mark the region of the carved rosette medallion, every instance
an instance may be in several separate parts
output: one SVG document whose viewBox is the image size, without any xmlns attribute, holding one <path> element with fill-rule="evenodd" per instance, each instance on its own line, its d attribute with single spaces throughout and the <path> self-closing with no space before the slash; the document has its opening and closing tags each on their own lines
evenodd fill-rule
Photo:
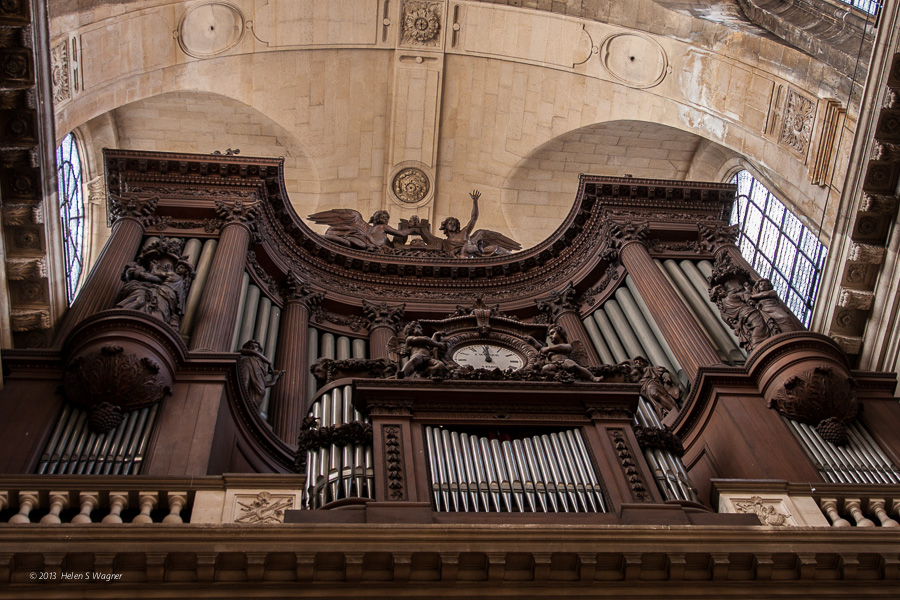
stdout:
<svg viewBox="0 0 900 600">
<path fill-rule="evenodd" d="M 815 110 L 815 103 L 810 99 L 789 88 L 787 100 L 783 116 L 781 135 L 779 141 L 799 153 L 805 153 L 809 146 L 813 125 Z"/>
<path fill-rule="evenodd" d="M 410 0 L 405 3 L 403 8 L 402 43 L 429 46 L 435 46 L 439 45 L 440 15 L 442 8 L 442 2 L 429 2 L 414 0 Z"/>
<path fill-rule="evenodd" d="M 51 74 L 53 93 L 53 99 L 55 103 L 60 103 L 70 99 L 71 95 L 69 74 L 68 41 L 64 41 L 51 48 Z"/>
<path fill-rule="evenodd" d="M 393 178 L 392 187 L 395 196 L 402 202 L 409 204 L 415 204 L 426 198 L 431 188 L 428 176 L 420 169 L 413 167 L 409 167 L 398 172 Z"/>
<path fill-rule="evenodd" d="M 853 421 L 860 410 L 860 404 L 856 392 L 856 384 L 852 378 L 837 372 L 830 366 L 817 366 L 812 369 L 787 377 L 781 387 L 768 402 L 768 407 L 793 420 L 816 426 L 816 430 L 823 439 L 836 445 L 846 445 L 849 440 L 845 425 Z"/>
<path fill-rule="evenodd" d="M 171 378 L 162 373 L 159 364 L 151 358 L 138 356 L 127 352 L 121 346 L 105 345 L 99 351 L 81 354 L 70 361 L 66 369 L 63 382 L 66 398 L 75 405 L 89 412 L 89 428 L 98 433 L 106 433 L 118 426 L 124 418 L 126 412 L 147 407 L 157 403 L 166 395 L 171 394 Z"/>
</svg>

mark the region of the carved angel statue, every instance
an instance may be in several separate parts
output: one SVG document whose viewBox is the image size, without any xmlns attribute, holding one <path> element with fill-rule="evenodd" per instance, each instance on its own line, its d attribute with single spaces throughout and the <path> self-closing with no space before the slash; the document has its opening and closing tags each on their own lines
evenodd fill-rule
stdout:
<svg viewBox="0 0 900 600">
<path fill-rule="evenodd" d="M 309 219 L 318 224 L 329 225 L 323 237 L 347 247 L 377 252 L 392 246 L 388 234 L 404 240 L 414 231 L 408 230 L 398 230 L 389 225 L 390 216 L 388 212 L 383 210 L 376 211 L 367 223 L 359 212 L 353 209 L 333 209 L 309 215 Z"/>
<path fill-rule="evenodd" d="M 620 364 L 628 370 L 627 380 L 641 385 L 640 394 L 650 401 L 660 419 L 664 418 L 669 412 L 678 408 L 678 401 L 681 395 L 681 390 L 672 378 L 668 370 L 664 367 L 651 365 L 647 359 L 642 356 L 636 356 L 631 360 Z"/>
<path fill-rule="evenodd" d="M 447 348 L 446 342 L 441 341 L 441 333 L 437 332 L 431 337 L 425 336 L 421 324 L 417 321 L 412 321 L 404 328 L 402 340 L 396 336 L 392 337 L 388 342 L 389 356 L 400 365 L 404 356 L 409 358 L 397 374 L 397 378 L 424 377 L 446 372 L 448 367 L 445 361 L 445 355 Z"/>
<path fill-rule="evenodd" d="M 264 398 L 266 390 L 276 384 L 279 379 L 285 372 L 285 370 L 273 371 L 271 361 L 264 355 L 262 346 L 255 340 L 249 340 L 242 347 L 238 361 L 241 383 L 250 401 L 258 407 Z"/>
<path fill-rule="evenodd" d="M 457 217 L 448 217 L 441 223 L 440 230 L 444 232 L 445 236 L 443 240 L 435 236 L 424 227 L 420 232 L 421 237 L 427 242 L 428 246 L 438 245 L 442 247 L 446 253 L 455 258 L 466 258 L 488 256 L 504 255 L 522 248 L 520 244 L 509 238 L 497 232 L 484 229 L 473 231 L 479 215 L 478 202 L 481 195 L 479 191 L 475 189 L 470 195 L 473 202 L 473 207 L 470 220 L 463 229 Z"/>
<path fill-rule="evenodd" d="M 602 377 L 594 376 L 584 365 L 589 361 L 583 343 L 578 340 L 569 343 L 563 328 L 558 325 L 551 325 L 548 330 L 549 344 L 545 344 L 530 337 L 531 343 L 540 351 L 541 361 L 538 366 L 542 375 L 555 376 L 562 372 L 568 373 L 577 379 L 590 382 L 602 381 Z"/>
</svg>

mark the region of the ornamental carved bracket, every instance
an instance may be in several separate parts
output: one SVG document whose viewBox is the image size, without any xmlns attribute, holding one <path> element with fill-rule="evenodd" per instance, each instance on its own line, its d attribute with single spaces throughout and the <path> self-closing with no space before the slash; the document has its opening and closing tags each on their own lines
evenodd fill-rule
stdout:
<svg viewBox="0 0 900 600">
<path fill-rule="evenodd" d="M 121 346 L 105 345 L 98 351 L 81 354 L 70 361 L 66 368 L 63 385 L 67 401 L 89 412 L 89 428 L 96 433 L 106 433 L 117 427 L 123 420 L 126 412 L 141 409 L 156 404 L 165 396 L 171 394 L 171 378 L 161 372 L 160 365 L 153 359 L 126 352 Z"/>
<path fill-rule="evenodd" d="M 812 369 L 797 373 L 788 377 L 772 399 L 768 403 L 768 407 L 793 420 L 816 426 L 816 430 L 825 440 L 837 445 L 846 445 L 849 440 L 845 426 L 855 419 L 860 409 L 860 403 L 857 397 L 855 380 L 845 374 L 836 372 L 831 366 L 817 366 Z"/>
</svg>

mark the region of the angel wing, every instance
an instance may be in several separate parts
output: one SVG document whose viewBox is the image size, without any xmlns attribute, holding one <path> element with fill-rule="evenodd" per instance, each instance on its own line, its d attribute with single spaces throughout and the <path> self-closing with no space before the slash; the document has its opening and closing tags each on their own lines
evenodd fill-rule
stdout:
<svg viewBox="0 0 900 600">
<path fill-rule="evenodd" d="M 471 243 L 478 245 L 479 241 L 483 242 L 483 247 L 487 248 L 491 246 L 495 247 L 493 254 L 507 254 L 513 251 L 517 251 L 522 249 L 521 244 L 498 232 L 490 230 L 481 229 L 474 232 L 470 238 Z"/>
<path fill-rule="evenodd" d="M 342 227 L 363 232 L 367 230 L 367 224 L 361 213 L 353 209 L 333 209 L 309 215 L 308 218 L 317 224 L 322 224 L 334 227 Z"/>
<path fill-rule="evenodd" d="M 573 349 L 569 358 L 573 360 L 578 364 L 582 366 L 586 366 L 590 364 L 590 360 L 583 342 L 579 340 L 575 340 L 570 343 Z"/>
<path fill-rule="evenodd" d="M 397 336 L 392 336 L 387 342 L 388 355 L 391 361 L 398 364 L 401 362 L 402 358 L 408 356 L 410 353 L 409 349 L 405 343 L 404 339 Z"/>
</svg>

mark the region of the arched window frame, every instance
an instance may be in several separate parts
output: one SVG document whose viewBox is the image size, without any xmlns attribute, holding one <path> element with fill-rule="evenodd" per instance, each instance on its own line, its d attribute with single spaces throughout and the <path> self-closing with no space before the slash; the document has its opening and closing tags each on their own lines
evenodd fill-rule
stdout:
<svg viewBox="0 0 900 600">
<path fill-rule="evenodd" d="M 803 224 L 790 208 L 773 193 L 760 178 L 747 169 L 740 169 L 733 173 L 729 179 L 738 185 L 738 195 L 732 212 L 731 223 L 739 225 L 741 233 L 738 242 L 743 256 L 763 278 L 770 279 L 779 296 L 805 326 L 809 327 L 827 256 L 827 249 L 814 232 Z"/>
<path fill-rule="evenodd" d="M 71 304 L 77 292 L 84 274 L 84 255 L 86 218 L 84 196 L 84 156 L 79 139 L 74 132 L 70 132 L 63 139 L 56 151 L 58 196 L 58 206 L 66 282 L 66 295 L 68 303 Z"/>
</svg>

